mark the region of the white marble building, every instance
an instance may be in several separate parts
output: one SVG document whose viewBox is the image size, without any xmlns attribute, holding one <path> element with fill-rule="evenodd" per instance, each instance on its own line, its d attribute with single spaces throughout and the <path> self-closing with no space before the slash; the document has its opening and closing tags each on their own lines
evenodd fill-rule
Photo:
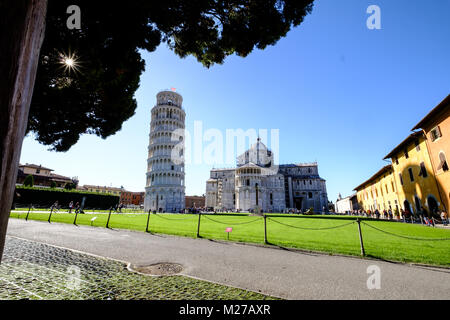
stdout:
<svg viewBox="0 0 450 320">
<path fill-rule="evenodd" d="M 175 92 L 167 90 L 157 93 L 157 104 L 151 109 L 151 119 L 149 140 L 145 194 L 144 205 L 145 210 L 154 210 L 160 212 L 178 212 L 185 208 L 185 187 L 184 180 L 185 176 L 184 167 L 184 144 L 185 112 L 182 107 L 182 96 Z"/>
<path fill-rule="evenodd" d="M 349 213 L 355 211 L 353 210 L 358 210 L 359 206 L 358 205 L 356 193 L 344 198 L 343 199 L 340 193 L 339 196 L 337 200 L 336 201 L 335 208 L 335 212 L 338 213 Z"/>
<path fill-rule="evenodd" d="M 260 209 L 264 212 L 282 212 L 288 209 L 296 209 L 304 211 L 312 207 L 316 213 L 326 208 L 328 203 L 325 180 L 319 176 L 317 163 L 301 164 L 274 165 L 273 154 L 259 139 L 245 152 L 237 158 L 237 168 L 225 169 L 212 169 L 206 184 L 206 207 L 213 208 L 217 210 L 236 210 L 247 211 Z"/>
</svg>

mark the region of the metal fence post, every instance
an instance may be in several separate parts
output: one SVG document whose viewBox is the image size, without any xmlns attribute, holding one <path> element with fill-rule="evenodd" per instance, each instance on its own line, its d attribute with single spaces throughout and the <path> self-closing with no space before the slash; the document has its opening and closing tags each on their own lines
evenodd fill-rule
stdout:
<svg viewBox="0 0 450 320">
<path fill-rule="evenodd" d="M 52 205 L 51 209 L 48 220 L 49 223 L 51 223 L 51 218 L 53 210 L 53 206 Z"/>
<path fill-rule="evenodd" d="M 31 205 L 30 203 L 28 212 L 26 216 L 26 220 L 27 222 L 28 218 L 30 211 L 32 207 L 32 203 Z"/>
<path fill-rule="evenodd" d="M 361 255 L 364 256 L 365 256 L 365 252 L 364 248 L 362 235 L 360 223 L 360 219 L 358 217 L 356 221 L 358 225 L 359 235 L 361 250 Z"/>
<path fill-rule="evenodd" d="M 77 215 L 78 217 L 78 213 L 75 209 L 75 215 L 73 224 L 76 225 Z"/>
<path fill-rule="evenodd" d="M 109 228 L 109 223 L 112 210 L 112 207 L 110 207 L 109 213 L 107 221 L 106 228 Z"/>
<path fill-rule="evenodd" d="M 151 209 L 149 209 L 148 215 L 146 228 L 146 232 L 149 232 L 148 226 L 149 228 L 149 222 L 151 211 Z"/>
<path fill-rule="evenodd" d="M 197 237 L 200 237 L 200 224 L 201 216 L 201 212 L 199 212 L 198 224 L 197 233 Z"/>
<path fill-rule="evenodd" d="M 263 218 L 264 216 L 264 243 L 267 244 L 268 244 L 267 237 L 267 232 L 266 219 L 266 215 L 264 214 Z"/>
</svg>

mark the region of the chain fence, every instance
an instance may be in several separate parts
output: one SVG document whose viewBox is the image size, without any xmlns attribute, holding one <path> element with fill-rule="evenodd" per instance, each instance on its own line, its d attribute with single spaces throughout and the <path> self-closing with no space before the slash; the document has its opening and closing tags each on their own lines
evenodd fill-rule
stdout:
<svg viewBox="0 0 450 320">
<path fill-rule="evenodd" d="M 363 222 L 360 222 L 367 226 L 382 233 L 397 237 L 406 239 L 410 240 L 429 241 L 443 241 L 450 240 L 450 238 L 426 238 L 414 237 L 397 234 L 387 231 L 381 229 L 367 223 Z"/>
<path fill-rule="evenodd" d="M 201 237 L 200 234 L 201 229 L 200 227 L 202 218 L 214 223 L 230 227 L 251 224 L 263 220 L 264 222 L 264 243 L 269 245 L 268 238 L 268 222 L 277 224 L 287 228 L 310 231 L 324 231 L 337 229 L 346 227 L 353 224 L 357 223 L 361 249 L 361 254 L 365 255 L 363 240 L 363 234 L 361 228 L 361 224 L 386 235 L 410 240 L 433 241 L 445 241 L 450 239 L 446 237 L 436 238 L 431 238 L 417 237 L 400 234 L 384 230 L 367 223 L 366 221 L 370 221 L 375 220 L 370 218 L 356 217 L 341 218 L 350 222 L 331 226 L 321 227 L 294 225 L 279 220 L 288 219 L 302 219 L 305 223 L 310 217 L 292 215 L 286 216 L 274 214 L 270 215 L 257 216 L 248 221 L 220 221 L 219 217 L 236 218 L 243 217 L 250 218 L 250 215 L 237 214 L 228 214 L 222 213 L 218 214 L 206 213 L 198 212 L 197 233 L 197 237 Z M 150 217 L 155 216 L 162 220 L 171 221 L 183 221 L 190 220 L 195 221 L 195 215 L 191 214 L 184 216 L 184 214 L 164 214 L 148 211 L 147 222 L 146 232 L 150 232 L 152 225 L 150 222 Z M 334 217 L 325 217 L 321 216 L 319 220 L 336 221 L 341 219 Z M 106 225 L 108 229 L 112 212 L 111 208 L 108 213 Z M 386 220 L 376 220 L 388 223 L 402 223 L 398 221 Z M 52 211 L 49 212 L 48 222 L 51 222 Z M 76 224 L 76 215 L 73 223 Z M 29 211 L 26 217 L 28 220 Z M 226 231 L 228 235 L 229 240 L 229 231 Z"/>
<path fill-rule="evenodd" d="M 261 221 L 262 217 L 258 217 L 250 221 L 242 222 L 234 222 L 228 223 L 230 222 L 224 222 L 218 221 L 212 218 L 208 215 L 202 214 L 202 217 L 204 217 L 211 221 L 224 225 L 229 225 L 233 226 L 238 225 L 242 225 L 252 223 L 256 221 Z"/>
<path fill-rule="evenodd" d="M 169 218 L 164 216 L 160 214 L 155 213 L 154 215 L 153 213 L 153 215 L 166 220 L 179 221 L 183 220 L 192 219 L 192 217 L 191 216 L 187 216 L 183 218 Z"/>
<path fill-rule="evenodd" d="M 314 228 L 302 227 L 290 225 L 276 220 L 272 218 L 268 218 L 268 220 L 272 221 L 281 225 L 293 228 L 305 230 L 318 230 L 316 231 L 323 230 L 328 230 L 335 229 L 347 226 L 355 223 L 355 221 L 336 226 L 330 227 Z"/>
</svg>

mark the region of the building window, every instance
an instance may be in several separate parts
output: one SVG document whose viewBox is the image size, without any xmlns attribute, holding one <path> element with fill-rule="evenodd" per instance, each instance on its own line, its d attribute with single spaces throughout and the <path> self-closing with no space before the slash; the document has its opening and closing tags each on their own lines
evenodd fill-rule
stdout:
<svg viewBox="0 0 450 320">
<path fill-rule="evenodd" d="M 398 158 L 397 155 L 394 159 L 396 164 L 398 165 L 399 164 L 398 159 Z"/>
<path fill-rule="evenodd" d="M 312 180 L 309 180 L 310 184 L 311 186 L 312 184 Z"/>
<path fill-rule="evenodd" d="M 428 176 L 426 168 L 424 162 L 420 163 L 420 169 L 419 176 L 423 176 L 421 177 L 426 178 Z"/>
<path fill-rule="evenodd" d="M 388 191 L 388 187 L 386 183 L 385 186 L 386 194 L 390 193 Z"/>
<path fill-rule="evenodd" d="M 273 205 L 273 195 L 274 194 L 270 193 L 270 205 Z"/>
<path fill-rule="evenodd" d="M 310 200 L 313 196 L 312 192 L 309 192 L 308 194 L 308 198 L 310 198 Z"/>
<path fill-rule="evenodd" d="M 404 155 L 407 160 L 409 158 L 408 151 L 405 147 L 404 151 Z"/>
<path fill-rule="evenodd" d="M 246 186 L 249 186 L 250 184 L 250 180 L 248 179 L 246 179 Z"/>
<path fill-rule="evenodd" d="M 401 185 L 403 185 L 403 180 L 402 175 L 403 174 L 399 173 L 399 177 Z"/>
<path fill-rule="evenodd" d="M 439 155 L 439 165 L 437 169 L 438 170 L 448 171 L 449 170 L 447 161 L 446 160 L 445 154 L 444 152 L 440 152 Z"/>
<path fill-rule="evenodd" d="M 442 136 L 439 126 L 438 126 L 434 128 L 433 128 L 430 133 L 431 141 L 435 141 L 436 140 Z"/>
<path fill-rule="evenodd" d="M 411 183 L 412 182 L 414 182 L 414 178 L 412 168 L 408 168 L 408 171 Z"/>
<path fill-rule="evenodd" d="M 416 151 L 420 151 L 420 149 L 419 140 L 415 140 L 415 143 Z"/>
</svg>

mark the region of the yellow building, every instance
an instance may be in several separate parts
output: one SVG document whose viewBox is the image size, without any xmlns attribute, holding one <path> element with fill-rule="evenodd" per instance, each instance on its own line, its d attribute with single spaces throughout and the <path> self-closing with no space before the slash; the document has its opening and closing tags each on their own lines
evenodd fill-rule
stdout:
<svg viewBox="0 0 450 320">
<path fill-rule="evenodd" d="M 354 189 L 357 193 L 358 204 L 362 210 L 374 212 L 377 208 L 381 214 L 385 210 L 392 210 L 392 213 L 400 212 L 399 201 L 397 193 L 397 188 L 392 165 L 389 164 L 380 169 L 380 170 L 367 180 Z"/>
<path fill-rule="evenodd" d="M 450 156 L 450 94 L 446 98 L 433 109 L 413 128 L 413 130 L 422 129 L 427 138 L 427 147 L 433 167 L 433 171 L 436 178 L 438 190 L 443 201 L 443 205 L 446 210 L 450 210 L 450 173 L 448 159 Z"/>
<path fill-rule="evenodd" d="M 103 186 L 87 185 L 82 185 L 84 186 L 80 186 L 76 189 L 92 192 L 103 193 L 110 194 L 114 195 L 121 196 L 122 190 L 123 192 L 125 190 L 122 188 Z"/>
<path fill-rule="evenodd" d="M 427 147 L 426 138 L 422 131 L 415 132 L 410 135 L 390 152 L 384 159 L 391 159 L 394 178 L 399 202 L 403 210 L 416 214 L 420 213 L 423 207 L 429 212 L 435 212 L 439 209 L 443 209 L 433 169 Z"/>
</svg>

